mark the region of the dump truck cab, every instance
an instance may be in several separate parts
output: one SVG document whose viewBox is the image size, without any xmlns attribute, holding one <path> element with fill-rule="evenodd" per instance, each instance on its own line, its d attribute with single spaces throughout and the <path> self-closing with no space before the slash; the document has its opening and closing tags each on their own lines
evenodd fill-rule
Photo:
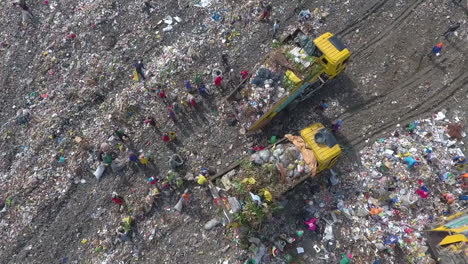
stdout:
<svg viewBox="0 0 468 264">
<path fill-rule="evenodd" d="M 335 138 L 333 134 L 320 123 L 316 123 L 300 131 L 300 134 L 308 146 L 313 151 L 317 161 L 317 166 L 316 173 L 319 173 L 324 170 L 331 168 L 335 164 L 342 152 L 340 147 Z"/>
<path fill-rule="evenodd" d="M 314 57 L 315 59 L 322 67 L 323 74 L 320 76 L 325 79 L 332 79 L 345 69 L 346 65 L 351 54 L 344 43 L 336 36 L 329 32 L 325 33 L 314 39 L 304 34 L 300 31 L 294 33 L 297 44 L 299 46 L 303 49 L 306 55 Z"/>
<path fill-rule="evenodd" d="M 337 76 L 340 72 L 344 70 L 347 62 L 350 56 L 350 52 L 342 41 L 336 36 L 328 32 L 313 40 L 316 47 L 314 57 L 317 57 L 320 64 L 322 64 L 324 71 L 328 76 L 328 79 L 331 79 Z"/>
</svg>

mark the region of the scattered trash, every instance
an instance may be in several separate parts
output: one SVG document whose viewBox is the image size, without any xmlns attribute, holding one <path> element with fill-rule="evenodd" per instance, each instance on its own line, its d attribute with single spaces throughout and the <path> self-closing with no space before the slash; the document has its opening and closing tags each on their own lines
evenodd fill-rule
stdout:
<svg viewBox="0 0 468 264">
<path fill-rule="evenodd" d="M 214 218 L 212 219 L 205 224 L 204 229 L 206 230 L 210 230 L 221 223 L 217 218 Z"/>
<path fill-rule="evenodd" d="M 340 260 L 340 264 L 347 264 L 351 263 L 351 261 L 352 255 L 348 254 L 344 255 L 346 254 L 342 254 L 342 259 Z"/>
<path fill-rule="evenodd" d="M 172 31 L 173 27 L 172 25 L 169 25 L 163 28 L 163 32 L 167 32 Z"/>
<path fill-rule="evenodd" d="M 274 34 L 287 33 L 299 23 L 306 36 L 323 32 L 332 17 L 356 13 L 347 1 L 310 10 L 292 9 L 286 2 L 276 1 L 273 6 L 248 1 L 243 5 L 227 5 L 221 0 L 181 0 L 176 3 L 182 10 L 170 10 L 154 1 L 74 1 L 74 6 L 57 1 L 44 0 L 42 5 L 20 6 L 21 12 L 5 7 L 2 22 L 6 21 L 8 10 L 20 18 L 4 23 L 18 26 L 4 28 L 0 45 L 6 96 L 2 102 L 2 118 L 13 117 L 1 127 L 0 191 L 0 224 L 7 263 L 23 262 L 22 256 L 39 256 L 45 251 L 43 246 L 25 245 L 16 253 L 18 238 L 34 236 L 31 241 L 59 241 L 63 233 L 53 234 L 42 220 L 75 221 L 71 227 L 68 222 L 58 223 L 73 233 L 79 247 L 62 245 L 67 253 L 57 253 L 55 261 L 65 263 L 74 262 L 76 256 L 94 262 L 116 263 L 123 260 L 144 262 L 156 255 L 160 263 L 183 262 L 179 250 L 190 250 L 191 262 L 201 263 L 203 258 L 215 259 L 217 250 L 223 254 L 218 263 L 236 263 L 247 258 L 249 263 L 294 262 L 315 263 L 322 259 L 330 263 L 372 263 L 377 255 L 384 254 L 387 262 L 394 262 L 402 248 L 407 263 L 429 263 L 427 226 L 438 223 L 466 207 L 468 184 L 466 149 L 460 140 L 465 139 L 463 114 L 459 118 L 444 110 L 428 118 L 405 124 L 395 133 L 373 133 L 374 123 L 362 125 L 351 117 L 353 106 L 337 107 L 341 100 L 354 95 L 344 89 L 338 100 L 332 96 L 322 101 L 322 94 L 309 102 L 325 111 L 316 113 L 334 121 L 333 132 L 341 131 L 343 119 L 350 124 L 342 133 L 347 139 L 349 130 L 356 130 L 359 137 L 353 144 L 375 136 L 381 137 L 360 151 L 361 163 L 340 162 L 322 177 L 305 181 L 302 192 L 290 191 L 286 200 L 278 199 L 278 189 L 259 185 L 266 182 L 286 186 L 290 180 L 305 177 L 310 172 L 303 154 L 292 144 L 282 144 L 280 131 L 295 130 L 301 123 L 315 118 L 315 112 L 309 111 L 296 121 L 276 124 L 272 131 L 251 137 L 249 127 L 279 101 L 292 94 L 305 75 L 300 69 L 314 69 L 314 58 L 308 54 L 312 47 L 300 44 L 304 41 L 297 37 L 290 46 L 271 39 L 272 24 Z M 249 239 L 251 249 L 243 251 L 236 246 L 245 242 L 237 217 L 263 215 L 272 225 L 252 225 L 247 228 L 260 228 L 261 239 Z M 244 150 L 251 151 L 251 161 L 241 165 L 234 175 L 223 175 L 215 189 L 219 196 L 215 198 L 206 197 L 207 187 L 226 164 L 238 160 Z M 277 48 L 285 52 L 248 70 L 243 67 L 254 63 L 244 60 Z M 374 71 L 367 76 L 355 71 L 360 67 L 348 67 L 348 73 L 358 82 L 379 77 Z M 465 28 L 451 22 L 444 36 L 466 37 Z M 79 212 L 92 220 L 82 222 L 80 217 L 55 218 L 57 212 L 69 215 Z M 234 100 L 224 100 L 223 96 L 231 93 L 225 89 L 243 82 L 239 91 L 230 95 Z M 148 239 L 159 246 L 152 254 L 141 246 Z M 304 254 L 311 236 L 323 243 Z M 364 28 L 358 24 L 350 28 L 360 42 Z M 258 35 L 268 35 L 265 42 L 255 45 L 248 41 Z M 291 209 L 304 211 L 283 215 L 271 214 L 271 208 L 287 212 Z M 161 21 L 157 24 L 148 16 L 144 19 L 145 12 L 159 14 Z M 256 171 L 245 168 L 255 168 L 271 176 L 267 179 L 256 178 Z M 431 52 L 437 56 L 441 54 L 444 44 L 438 43 Z M 439 84 L 428 79 L 429 85 L 422 85 L 421 93 Z M 208 252 L 202 241 L 211 241 L 216 251 Z M 226 52 L 226 60 L 217 58 L 219 47 Z M 338 254 L 351 247 L 356 256 Z M 229 240 L 213 239 L 230 231 Z M 300 19 L 284 20 L 288 11 Z M 443 82 L 451 84 L 451 74 L 445 74 Z M 80 232 L 90 224 L 95 232 Z M 381 102 L 398 105 L 401 99 Z M 269 18 L 273 20 L 267 25 L 257 22 Z M 342 157 L 349 159 L 347 143 Z M 304 222 L 313 232 L 304 234 Z M 88 202 L 103 202 L 98 209 Z M 250 207 L 249 215 L 240 215 L 246 207 Z M 113 132 L 123 128 L 128 135 Z M 234 192 L 244 193 L 246 197 L 238 198 Z M 358 254 L 372 256 L 368 259 L 358 258 Z M 119 190 L 113 194 L 109 202 L 109 190 Z M 214 166 L 207 169 L 197 172 L 201 166 Z M 43 204 L 50 205 L 52 210 L 43 210 Z M 22 20 L 35 28 L 18 24 Z M 450 101 L 462 100 L 455 94 Z M 190 248 L 179 245 L 182 239 Z M 90 181 L 91 172 L 98 182 Z M 227 215 L 232 221 L 219 220 Z M 417 103 L 408 104 L 408 112 Z M 378 124 L 390 121 L 375 119 Z M 459 245 L 453 242 L 446 250 Z M 385 11 L 390 17 L 399 15 Z M 182 14 L 183 18 L 166 14 Z M 39 223 L 41 233 L 34 229 Z M 144 4 L 148 11 L 140 12 Z M 165 174 L 170 169 L 177 173 Z M 228 229 L 218 226 L 225 223 Z"/>
<path fill-rule="evenodd" d="M 317 228 L 315 223 L 316 223 L 318 219 L 314 218 L 313 218 L 308 221 L 304 221 L 305 223 L 309 228 L 309 230 L 315 231 L 316 229 Z"/>
<path fill-rule="evenodd" d="M 184 163 L 184 162 L 180 156 L 176 154 L 175 154 L 171 156 L 169 161 L 170 167 L 174 170 L 183 165 Z"/>
<path fill-rule="evenodd" d="M 98 167 L 94 173 L 94 175 L 98 181 L 100 180 L 105 170 L 106 166 L 104 163 L 101 163 Z"/>
</svg>

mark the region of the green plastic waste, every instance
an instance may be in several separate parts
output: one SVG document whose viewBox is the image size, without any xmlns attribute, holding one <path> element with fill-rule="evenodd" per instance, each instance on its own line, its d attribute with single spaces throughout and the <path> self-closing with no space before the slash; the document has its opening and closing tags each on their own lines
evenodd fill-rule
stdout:
<svg viewBox="0 0 468 264">
<path fill-rule="evenodd" d="M 277 141 L 277 137 L 276 136 L 272 136 L 270 139 L 270 144 L 275 144 Z"/>
<path fill-rule="evenodd" d="M 109 165 L 112 164 L 112 158 L 110 154 L 106 154 L 105 159 L 104 157 L 104 162 Z"/>
<path fill-rule="evenodd" d="M 340 260 L 340 264 L 347 264 L 351 263 L 351 259 L 349 258 L 344 254 L 342 254 L 342 259 Z"/>
<path fill-rule="evenodd" d="M 416 128 L 416 124 L 414 123 L 410 123 L 407 129 L 409 132 L 413 132 Z"/>
</svg>

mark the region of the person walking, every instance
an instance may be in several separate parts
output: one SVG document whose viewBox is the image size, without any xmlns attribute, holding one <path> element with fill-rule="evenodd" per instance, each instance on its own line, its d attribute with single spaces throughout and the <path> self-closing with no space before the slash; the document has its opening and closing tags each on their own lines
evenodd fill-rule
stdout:
<svg viewBox="0 0 468 264">
<path fill-rule="evenodd" d="M 176 119 L 176 111 L 175 113 L 174 109 L 172 105 L 168 107 L 169 116 L 175 123 Z"/>
<path fill-rule="evenodd" d="M 249 75 L 249 74 L 248 70 L 244 70 L 240 73 L 241 77 L 242 80 L 246 79 Z"/>
<path fill-rule="evenodd" d="M 163 142 L 168 143 L 170 140 L 169 134 L 168 133 L 164 133 L 162 137 Z"/>
<path fill-rule="evenodd" d="M 145 14 L 145 18 L 148 19 L 150 18 L 151 12 L 154 8 L 151 4 L 150 1 L 144 1 L 144 5 L 142 9 L 143 13 Z"/>
<path fill-rule="evenodd" d="M 184 84 L 188 92 L 191 92 L 192 91 L 192 87 L 190 81 L 186 80 L 184 80 Z"/>
<path fill-rule="evenodd" d="M 181 109 L 179 103 L 178 105 L 177 101 L 176 101 L 172 103 L 170 107 L 171 107 L 171 108 L 174 112 L 175 114 L 179 114 L 181 113 Z"/>
<path fill-rule="evenodd" d="M 337 132 L 341 129 L 342 124 L 342 120 L 340 119 L 341 120 L 337 120 L 337 122 L 332 125 L 332 131 L 336 133 Z"/>
<path fill-rule="evenodd" d="M 151 126 L 156 127 L 156 123 L 154 119 L 150 117 L 148 117 L 148 118 L 144 120 L 145 127 L 146 126 Z"/>
<path fill-rule="evenodd" d="M 141 60 L 139 61 L 138 61 L 134 64 L 135 70 L 139 77 L 140 77 L 144 80 L 146 79 L 144 75 L 143 69 L 145 69 L 144 65 Z"/>
<path fill-rule="evenodd" d="M 269 18 L 271 14 L 272 10 L 272 8 L 271 4 L 266 4 L 263 8 L 262 12 L 259 18 L 259 21 L 264 22 L 266 22 Z"/>
<path fill-rule="evenodd" d="M 443 43 L 441 43 L 443 42 L 439 43 L 432 48 L 432 54 L 436 56 L 439 56 L 443 47 Z"/>
<path fill-rule="evenodd" d="M 125 141 L 129 140 L 129 136 L 125 134 L 123 130 L 115 130 L 114 132 L 114 136 L 120 139 L 120 141 L 124 142 Z"/>
<path fill-rule="evenodd" d="M 17 6 L 17 7 L 21 8 L 22 20 L 22 22 L 23 26 L 26 26 L 32 22 L 33 22 L 33 16 L 28 6 L 27 5 L 25 0 L 20 0 L 19 2 L 13 3 L 13 6 Z"/>
<path fill-rule="evenodd" d="M 219 76 L 215 77 L 214 81 L 214 85 L 217 87 L 221 87 L 222 85 L 222 83 L 223 79 L 221 75 L 217 75 Z"/>
<path fill-rule="evenodd" d="M 167 99 L 167 97 L 166 93 L 164 89 L 159 89 L 161 88 L 157 89 L 157 93 L 160 98 L 164 100 L 165 99 Z"/>
<path fill-rule="evenodd" d="M 116 192 L 112 192 L 112 194 L 111 201 L 118 205 L 119 205 L 119 211 L 121 211 L 124 205 L 124 201 L 123 197 L 119 196 Z"/>
<path fill-rule="evenodd" d="M 198 88 L 199 92 L 199 94 L 203 97 L 207 97 L 208 95 L 207 89 L 204 83 L 201 83 Z"/>
<path fill-rule="evenodd" d="M 273 27 L 273 39 L 276 39 L 277 38 L 277 34 L 279 31 L 280 26 L 279 24 L 279 20 L 275 20 Z"/>
<path fill-rule="evenodd" d="M 168 135 L 170 139 L 170 141 L 175 141 L 177 138 L 177 136 L 175 132 L 171 131 L 167 133 L 169 134 Z"/>
<path fill-rule="evenodd" d="M 197 106 L 196 100 L 194 96 L 192 94 L 188 94 L 187 99 L 190 105 L 194 108 Z"/>
</svg>

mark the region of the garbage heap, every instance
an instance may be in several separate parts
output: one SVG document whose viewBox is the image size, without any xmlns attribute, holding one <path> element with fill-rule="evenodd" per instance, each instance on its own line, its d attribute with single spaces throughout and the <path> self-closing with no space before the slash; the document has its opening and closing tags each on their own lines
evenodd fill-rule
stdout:
<svg viewBox="0 0 468 264">
<path fill-rule="evenodd" d="M 398 251 L 402 251 L 407 263 L 429 263 L 434 256 L 429 255 L 425 230 L 430 230 L 437 223 L 452 214 L 462 211 L 466 208 L 466 185 L 462 181 L 462 175 L 466 172 L 465 149 L 461 140 L 466 136 L 457 117 L 455 123 L 447 120 L 443 111 L 430 118 L 419 120 L 397 130 L 389 138 L 381 138 L 360 152 L 362 163 L 365 168 L 361 173 L 351 174 L 352 181 L 363 183 L 364 191 L 358 198 L 338 203 L 338 208 L 353 224 L 349 237 L 357 242 L 364 243 L 362 247 L 364 251 L 386 252 L 393 256 L 398 255 Z"/>
<path fill-rule="evenodd" d="M 289 182 L 293 180 L 291 179 L 297 178 L 305 174 L 311 173 L 311 170 L 306 164 L 302 154 L 298 148 L 291 143 L 284 144 L 280 144 L 273 149 L 265 149 L 251 155 L 251 159 L 258 165 L 265 166 L 270 166 L 281 167 L 277 169 L 284 171 L 286 176 L 285 181 Z"/>
<path fill-rule="evenodd" d="M 239 90 L 240 100 L 234 102 L 233 106 L 239 119 L 245 127 L 250 127 L 280 101 L 288 96 L 299 88 L 302 81 L 311 73 L 320 70 L 320 64 L 316 63 L 314 57 L 307 54 L 304 49 L 291 45 L 285 45 L 274 50 L 268 55 L 262 65 L 257 68 L 255 74 L 253 74 L 246 85 Z"/>
</svg>

